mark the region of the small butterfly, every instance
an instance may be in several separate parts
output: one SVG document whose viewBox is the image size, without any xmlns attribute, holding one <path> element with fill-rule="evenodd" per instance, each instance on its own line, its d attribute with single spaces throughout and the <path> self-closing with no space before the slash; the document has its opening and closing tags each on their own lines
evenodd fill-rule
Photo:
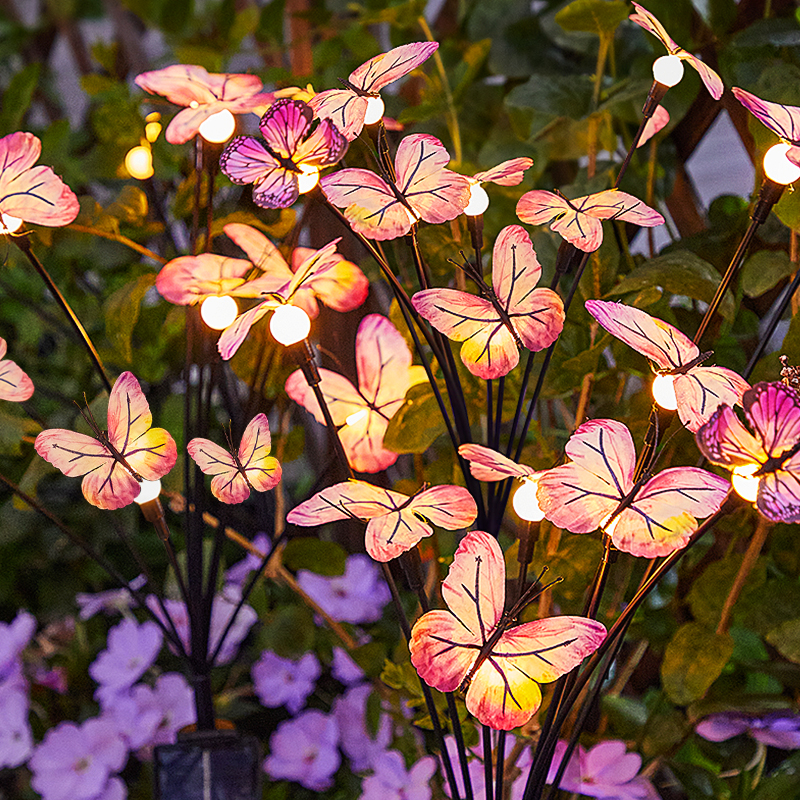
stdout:
<svg viewBox="0 0 800 800">
<path fill-rule="evenodd" d="M 732 91 L 737 100 L 761 122 L 768 128 L 783 139 L 795 145 L 800 145 L 800 107 L 790 106 L 763 100 L 751 93 L 734 86 Z"/>
<path fill-rule="evenodd" d="M 350 141 L 356 138 L 364 127 L 369 99 L 379 97 L 379 90 L 415 69 L 430 57 L 438 47 L 437 42 L 416 42 L 400 46 L 370 59 L 351 73 L 347 81 L 341 80 L 346 88 L 323 91 L 310 99 L 309 104 L 319 119 L 331 119 L 345 138 Z"/>
<path fill-rule="evenodd" d="M 172 144 L 183 144 L 195 136 L 203 122 L 212 115 L 224 110 L 237 114 L 252 112 L 258 113 L 274 101 L 274 94 L 262 91 L 262 82 L 257 76 L 248 74 L 228 74 L 208 73 L 203 67 L 191 65 L 172 65 L 163 69 L 146 72 L 137 76 L 134 82 L 148 93 L 162 95 L 173 104 L 186 107 L 172 119 L 165 133 L 166 140 Z"/>
<path fill-rule="evenodd" d="M 397 454 L 383 447 L 383 438 L 390 420 L 403 403 L 409 387 L 427 380 L 424 370 L 421 366 L 412 366 L 412 357 L 405 340 L 388 318 L 375 314 L 364 316 L 357 333 L 355 347 L 358 378 L 358 389 L 345 377 L 324 368 L 319 369 L 322 377 L 320 386 L 334 422 L 339 428 L 339 435 L 351 466 L 358 472 L 378 472 L 396 463 Z M 302 372 L 298 370 L 290 375 L 285 386 L 288 395 L 314 415 L 318 422 L 324 425 L 324 417 L 314 394 L 308 385 Z"/>
<path fill-rule="evenodd" d="M 533 166 L 533 159 L 526 157 L 519 157 L 505 161 L 494 167 L 488 170 L 479 172 L 473 175 L 472 179 L 480 183 L 489 182 L 504 186 L 510 186 L 517 185 L 522 182 L 524 176 L 524 172 Z"/>
<path fill-rule="evenodd" d="M 136 378 L 129 372 L 124 372 L 116 381 L 109 397 L 108 410 L 108 431 L 101 430 L 91 415 L 84 417 L 94 432 L 94 437 L 63 429 L 51 429 L 40 432 L 35 441 L 35 449 L 39 455 L 70 477 L 83 475 L 82 490 L 87 502 L 104 509 L 118 509 L 131 503 L 140 492 L 140 480 L 156 481 L 172 470 L 177 457 L 175 442 L 167 431 L 161 428 L 151 428 L 152 416 L 143 392 Z"/>
<path fill-rule="evenodd" d="M 659 39 L 670 54 L 676 56 L 683 61 L 690 63 L 698 73 L 706 88 L 715 100 L 719 100 L 724 90 L 724 85 L 716 72 L 695 56 L 682 48 L 671 38 L 663 26 L 655 16 L 646 9 L 637 3 L 633 2 L 636 11 L 628 18 Z"/>
<path fill-rule="evenodd" d="M 253 201 L 263 208 L 287 208 L 296 201 L 300 192 L 298 176 L 305 172 L 310 173 L 318 172 L 319 168 L 336 163 L 346 152 L 348 143 L 330 120 L 323 120 L 309 136 L 314 111 L 301 100 L 282 99 L 270 106 L 259 123 L 264 142 L 248 135 L 236 137 L 227 145 L 220 158 L 220 169 L 232 182 L 240 185 L 253 184 Z"/>
<path fill-rule="evenodd" d="M 277 459 L 269 456 L 271 440 L 267 417 L 262 412 L 252 419 L 246 427 L 237 453 L 229 441 L 230 451 L 205 438 L 194 438 L 187 445 L 188 453 L 204 474 L 214 476 L 211 483 L 211 492 L 219 501 L 231 504 L 240 503 L 248 498 L 251 490 L 262 492 L 275 488 L 281 478 L 281 466 Z"/>
<path fill-rule="evenodd" d="M 500 481 L 511 477 L 522 479 L 530 478 L 538 473 L 531 468 L 517 463 L 498 452 L 485 446 L 470 443 L 459 446 L 458 453 L 469 462 L 472 475 L 478 480 L 486 482 Z"/>
<path fill-rule="evenodd" d="M 74 221 L 80 209 L 77 197 L 48 166 L 34 166 L 41 153 L 41 141 L 31 133 L 17 132 L 0 138 L 0 215 L 43 226 L 57 227 L 67 225 Z M 3 223 L 0 227 L 0 233 L 10 226 Z"/>
<path fill-rule="evenodd" d="M 364 289 L 369 289 L 358 277 L 349 262 L 344 261 L 336 251 L 339 238 L 319 250 L 305 250 L 308 254 L 297 267 L 287 283 L 281 285 L 282 279 L 269 274 L 260 278 L 267 299 L 240 315 L 222 333 L 217 343 L 218 350 L 223 359 L 228 360 L 234 355 L 255 323 L 267 314 L 283 304 L 299 305 L 307 310 L 317 311 L 316 303 L 310 304 L 315 295 L 324 297 L 334 307 L 339 306 L 340 310 L 347 310 L 363 301 Z M 351 280 L 354 284 L 354 292 L 350 291 L 345 284 Z"/>
<path fill-rule="evenodd" d="M 521 226 L 513 225 L 503 229 L 496 239 L 493 252 L 492 287 L 488 286 L 478 272 L 469 265 L 464 266 L 468 275 L 479 286 L 482 297 L 451 289 L 432 289 L 416 293 L 411 300 L 415 309 L 435 327 L 453 341 L 462 341 L 461 359 L 471 373 L 481 378 L 492 379 L 508 374 L 519 362 L 519 349 L 525 347 L 533 351 L 542 350 L 554 342 L 562 332 L 564 319 L 563 303 L 555 292 L 547 288 L 535 288 L 541 275 L 541 268 L 528 235 Z"/>
<path fill-rule="evenodd" d="M 571 462 L 544 472 L 539 478 L 538 503 L 549 522 L 575 533 L 586 533 L 602 528 L 609 534 L 615 546 L 622 551 L 649 558 L 666 555 L 685 546 L 696 525 L 696 518 L 707 517 L 719 508 L 729 488 L 727 481 L 701 469 L 692 467 L 676 467 L 664 470 L 648 480 L 644 478 L 634 483 L 636 456 L 632 437 L 626 426 L 614 420 L 592 420 L 581 425 L 569 439 L 565 451 Z"/>
<path fill-rule="evenodd" d="M 450 530 L 466 528 L 477 518 L 477 508 L 474 500 L 465 488 L 452 485 L 438 486 L 421 491 L 411 497 L 358 480 L 352 480 L 328 487 L 293 509 L 287 517 L 287 522 L 302 526 L 315 526 L 347 518 L 355 518 L 367 522 L 365 545 L 368 554 L 376 561 L 387 562 L 412 548 L 423 538 L 434 534 L 431 524 Z"/>
<path fill-rule="evenodd" d="M 800 415 L 800 392 L 780 382 L 762 383 L 757 384 L 744 393 L 742 400 L 745 416 L 755 436 L 746 429 L 729 405 L 720 406 L 708 421 L 695 433 L 698 447 L 708 460 L 732 470 L 734 488 L 747 499 L 755 502 L 759 511 L 771 521 L 800 522 Z"/>
<path fill-rule="evenodd" d="M 442 595 L 449 610 L 434 610 L 423 615 L 414 625 L 410 642 L 411 661 L 422 679 L 441 692 L 466 691 L 466 707 L 483 724 L 496 729 L 509 730 L 527 722 L 540 706 L 542 697 L 539 684 L 550 682 L 567 673 L 598 648 L 605 638 L 607 629 L 600 623 L 583 617 L 563 616 L 509 626 L 529 600 L 526 595 L 509 613 L 504 613 L 505 593 L 505 565 L 502 552 L 496 540 L 484 531 L 473 531 L 465 536 L 457 550 L 447 578 L 442 585 Z"/>
<path fill-rule="evenodd" d="M 740 402 L 743 393 L 749 388 L 749 384 L 734 371 L 721 367 L 699 366 L 711 353 L 701 354 L 698 346 L 673 326 L 636 308 L 619 303 L 589 299 L 585 304 L 587 309 L 603 328 L 655 363 L 659 375 L 672 376 L 676 407 L 681 421 L 690 431 L 695 432 L 708 420 L 718 405 L 725 403 L 732 405 Z"/>
<path fill-rule="evenodd" d="M 15 362 L 3 358 L 7 351 L 7 342 L 0 337 L 0 399 L 15 402 L 22 402 L 29 399 L 34 391 L 34 385 L 30 378 Z"/>
<path fill-rule="evenodd" d="M 599 248 L 603 239 L 602 220 L 620 220 L 646 227 L 653 227 L 664 223 L 664 219 L 659 213 L 631 195 L 614 189 L 570 200 L 562 195 L 542 190 L 532 190 L 523 195 L 518 202 L 516 210 L 517 216 L 524 222 L 535 225 L 550 224 L 550 228 L 583 252 L 593 252 Z"/>
<path fill-rule="evenodd" d="M 470 182 L 468 178 L 445 168 L 451 158 L 438 138 L 424 134 L 413 134 L 404 138 L 399 145 L 395 159 L 396 180 L 387 180 L 370 171 L 356 168 L 340 170 L 322 178 L 320 185 L 328 201 L 343 210 L 348 222 L 356 233 L 375 240 L 388 240 L 406 234 L 419 219 L 435 224 L 451 220 L 460 215 L 469 202 Z"/>
</svg>

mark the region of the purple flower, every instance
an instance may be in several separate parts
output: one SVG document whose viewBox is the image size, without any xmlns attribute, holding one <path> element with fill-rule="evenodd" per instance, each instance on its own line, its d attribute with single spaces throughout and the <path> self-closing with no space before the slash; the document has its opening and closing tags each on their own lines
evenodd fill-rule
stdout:
<svg viewBox="0 0 800 800">
<path fill-rule="evenodd" d="M 209 642 L 209 655 L 213 654 L 235 610 L 241 595 L 241 588 L 231 584 L 224 593 L 219 593 L 215 596 L 212 607 Z M 227 635 L 214 664 L 219 665 L 227 663 L 233 659 L 241 643 L 257 619 L 257 614 L 253 608 L 245 603 L 240 610 L 233 625 Z M 182 643 L 188 652 L 190 648 L 190 627 L 189 618 L 185 604 L 181 601 L 168 599 L 164 601 L 168 613 L 172 619 Z M 153 614 L 167 624 L 157 599 L 152 594 L 146 598 L 146 604 Z"/>
<path fill-rule="evenodd" d="M 251 572 L 259 568 L 263 559 L 255 555 L 248 551 L 245 557 L 233 565 L 225 572 L 224 579 L 225 583 L 235 584 L 241 586 L 248 577 Z M 271 548 L 270 540 L 266 534 L 262 532 L 256 534 L 252 542 L 253 546 L 261 552 L 266 553 Z"/>
<path fill-rule="evenodd" d="M 163 636 L 161 630 L 154 622 L 146 621 L 140 625 L 135 620 L 127 618 L 109 631 L 107 649 L 103 650 L 89 668 L 89 675 L 106 690 L 121 691 L 133 685 L 155 661 L 163 644 Z"/>
<path fill-rule="evenodd" d="M 430 756 L 422 757 L 410 770 L 406 769 L 405 762 L 402 755 L 395 751 L 386 751 L 374 767 L 374 774 L 363 781 L 361 800 L 430 800 L 432 792 L 429 783 L 436 769 L 436 760 Z"/>
<path fill-rule="evenodd" d="M 560 789 L 588 796 L 616 800 L 658 800 L 658 796 L 649 780 L 638 775 L 641 764 L 641 755 L 627 752 L 624 742 L 617 740 L 601 741 L 587 752 L 582 746 L 578 745 L 569 762 L 559 785 Z M 548 784 L 553 782 L 567 747 L 567 742 L 558 741 L 547 779 Z"/>
<path fill-rule="evenodd" d="M 108 719 L 97 718 L 88 720 L 79 726 L 71 722 L 63 723 L 49 730 L 29 761 L 29 766 L 34 774 L 30 785 L 46 800 L 97 800 L 112 797 L 120 791 L 112 785 L 112 774 L 121 770 L 127 760 L 127 748 L 115 725 Z"/>
<path fill-rule="evenodd" d="M 270 739 L 270 754 L 264 763 L 264 769 L 270 777 L 276 780 L 284 779 L 294 781 L 313 791 L 324 791 L 333 784 L 332 777 L 342 761 L 338 748 L 339 732 L 335 718 L 317 710 L 307 710 L 294 719 L 282 722 Z"/>
<path fill-rule="evenodd" d="M 19 661 L 19 657 L 22 651 L 28 644 L 36 628 L 36 619 L 26 611 L 19 611 L 12 623 L 0 623 L 0 685 L 10 680 L 16 682 L 21 679 L 21 671 Z"/>
<path fill-rule="evenodd" d="M 253 666 L 251 672 L 255 692 L 262 704 L 267 707 L 278 707 L 284 705 L 292 714 L 296 714 L 306 703 L 307 698 L 314 690 L 315 684 L 321 673 L 319 661 L 313 653 L 306 653 L 298 662 L 280 657 L 270 651 L 264 651 L 259 659 Z"/>
<path fill-rule="evenodd" d="M 75 599 L 80 610 L 79 615 L 82 620 L 87 620 L 101 611 L 108 613 L 122 613 L 130 609 L 132 604 L 131 594 L 128 590 L 124 589 L 114 589 L 92 594 L 86 593 L 77 593 Z M 133 590 L 141 589 L 146 583 L 145 575 L 139 575 L 128 583 Z"/>
<path fill-rule="evenodd" d="M 352 771 L 359 772 L 373 768 L 383 756 L 392 739 L 392 727 L 391 718 L 385 714 L 381 714 L 375 739 L 371 738 L 368 732 L 365 718 L 367 701 L 372 691 L 370 683 L 352 687 L 334 702 L 333 714 L 339 724 L 341 746 L 351 763 Z"/>
<path fill-rule="evenodd" d="M 381 580 L 378 567 L 367 555 L 358 554 L 348 557 L 344 575 L 327 577 L 305 570 L 298 570 L 297 581 L 301 588 L 327 612 L 335 620 L 356 624 L 376 621 L 380 618 L 383 608 L 390 599 L 389 590 Z"/>
<path fill-rule="evenodd" d="M 791 750 L 800 749 L 800 714 L 788 709 L 757 716 L 750 716 L 733 712 L 725 712 L 711 715 L 700 722 L 695 729 L 699 736 L 716 743 L 746 732 L 757 741 L 782 749 Z"/>
<path fill-rule="evenodd" d="M 339 647 L 333 647 L 332 676 L 341 683 L 347 686 L 363 681 L 366 677 L 364 672 L 345 650 Z"/>
<path fill-rule="evenodd" d="M 0 688 L 0 768 L 20 766 L 28 759 L 33 751 L 33 738 L 28 721 L 29 703 L 27 692 L 10 685 L 8 688 Z"/>
</svg>

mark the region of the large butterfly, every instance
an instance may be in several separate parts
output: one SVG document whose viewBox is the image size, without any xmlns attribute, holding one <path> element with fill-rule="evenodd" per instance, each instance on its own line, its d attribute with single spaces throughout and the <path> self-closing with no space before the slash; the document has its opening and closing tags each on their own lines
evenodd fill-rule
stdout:
<svg viewBox="0 0 800 800">
<path fill-rule="evenodd" d="M 355 346 L 358 383 L 358 389 L 345 377 L 324 368 L 320 369 L 321 381 L 320 386 L 334 422 L 339 428 L 338 433 L 352 468 L 359 472 L 378 472 L 395 463 L 397 454 L 384 448 L 383 439 L 389 421 L 401 406 L 409 387 L 427 380 L 422 366 L 412 366 L 411 352 L 402 336 L 388 318 L 375 314 L 366 316 L 359 325 Z M 317 401 L 302 372 L 298 370 L 290 375 L 285 386 L 288 395 L 314 415 L 318 422 L 324 424 L 324 417 Z"/>
<path fill-rule="evenodd" d="M 370 171 L 356 168 L 340 170 L 322 178 L 320 185 L 329 202 L 344 210 L 344 215 L 355 232 L 371 239 L 386 240 L 406 234 L 419 219 L 432 223 L 440 223 L 454 219 L 467 207 L 470 194 L 470 182 L 468 178 L 445 168 L 451 158 L 438 138 L 424 134 L 413 134 L 404 138 L 398 148 L 395 160 L 396 179 L 390 182 Z"/>
<path fill-rule="evenodd" d="M 734 86 L 732 90 L 734 95 L 746 109 L 752 113 L 757 119 L 781 138 L 795 145 L 800 145 L 800 107 L 784 105 L 776 102 L 765 101 L 753 94 Z"/>
<path fill-rule="evenodd" d="M 166 140 L 172 144 L 183 144 L 192 138 L 206 119 L 220 111 L 227 110 L 235 114 L 254 112 L 259 113 L 273 102 L 275 94 L 262 92 L 262 82 L 257 76 L 250 74 L 229 74 L 209 73 L 201 66 L 179 64 L 140 74 L 135 79 L 135 83 L 149 93 L 162 95 L 175 105 L 186 106 L 171 121 L 165 133 Z"/>
<path fill-rule="evenodd" d="M 664 407 L 677 409 L 681 422 L 693 433 L 708 420 L 718 405 L 726 403 L 730 405 L 740 403 L 742 395 L 749 387 L 748 383 L 735 372 L 727 368 L 699 366 L 711 353 L 701 354 L 698 346 L 673 326 L 636 308 L 619 303 L 589 299 L 585 304 L 587 309 L 603 328 L 645 356 L 657 365 L 659 375 L 672 377 L 675 402 Z"/>
<path fill-rule="evenodd" d="M 34 385 L 30 378 L 15 362 L 3 358 L 7 351 L 7 342 L 0 337 L 0 399 L 15 402 L 22 402 L 29 399 L 34 391 Z"/>
<path fill-rule="evenodd" d="M 314 113 L 307 104 L 300 100 L 282 99 L 270 106 L 259 123 L 264 142 L 248 135 L 236 137 L 227 145 L 220 158 L 220 168 L 231 181 L 239 185 L 254 184 L 253 201 L 263 208 L 286 208 L 296 201 L 300 192 L 297 176 L 317 173 L 321 167 L 336 163 L 346 152 L 348 143 L 330 120 L 322 120 L 316 129 L 308 136 Z"/>
<path fill-rule="evenodd" d="M 0 218 L 6 218 L 0 226 L 0 233 L 16 229 L 12 222 L 20 221 L 51 227 L 63 226 L 73 222 L 79 211 L 78 198 L 48 166 L 33 166 L 41 154 L 41 141 L 31 133 L 17 132 L 0 138 Z"/>
<path fill-rule="evenodd" d="M 620 220 L 651 228 L 664 223 L 662 215 L 633 196 L 615 189 L 611 189 L 570 200 L 562 195 L 543 190 L 532 190 L 523 195 L 518 202 L 516 210 L 517 216 L 524 222 L 535 225 L 550 224 L 550 228 L 583 252 L 592 252 L 601 246 L 603 238 L 602 220 Z"/>
<path fill-rule="evenodd" d="M 542 350 L 554 342 L 562 331 L 564 319 L 563 303 L 555 292 L 547 288 L 535 288 L 541 275 L 541 268 L 529 237 L 521 226 L 513 225 L 503 229 L 496 239 L 493 251 L 492 287 L 488 286 L 476 270 L 467 265 L 468 275 L 478 284 L 482 297 L 451 289 L 432 289 L 416 293 L 412 299 L 415 309 L 436 328 L 452 340 L 464 342 L 461 349 L 461 359 L 471 373 L 481 378 L 490 379 L 508 374 L 519 363 L 519 348 L 525 347 L 533 351 Z"/>
<path fill-rule="evenodd" d="M 473 523 L 478 513 L 475 501 L 465 488 L 452 485 L 437 486 L 409 496 L 361 481 L 352 480 L 328 487 L 293 509 L 287 516 L 287 522 L 302 526 L 315 526 L 347 518 L 356 518 L 367 522 L 365 543 L 367 552 L 375 561 L 387 562 L 412 548 L 423 538 L 434 534 L 431 524 L 450 530 L 462 529 Z"/>
<path fill-rule="evenodd" d="M 633 2 L 636 11 L 628 18 L 659 39 L 670 54 L 690 63 L 698 73 L 709 92 L 715 100 L 719 100 L 724 90 L 724 85 L 716 72 L 695 56 L 679 46 L 669 35 L 657 18 L 640 4 Z"/>
<path fill-rule="evenodd" d="M 505 566 L 501 549 L 493 537 L 483 531 L 474 531 L 466 535 L 457 550 L 447 578 L 442 585 L 442 594 L 448 609 L 427 612 L 414 625 L 410 642 L 411 660 L 421 678 L 431 686 L 445 692 L 465 689 L 467 709 L 483 724 L 496 729 L 509 730 L 525 723 L 540 706 L 542 695 L 538 684 L 551 682 L 571 670 L 599 647 L 607 633 L 602 623 L 582 617 L 561 616 L 508 627 L 522 608 L 516 607 L 504 615 L 505 589 Z"/>
<path fill-rule="evenodd" d="M 215 476 L 211 480 L 211 493 L 222 502 L 232 504 L 242 502 L 248 498 L 251 490 L 262 492 L 275 488 L 281 478 L 281 466 L 277 459 L 269 456 L 271 440 L 267 417 L 262 412 L 252 419 L 245 429 L 238 451 L 234 452 L 232 444 L 229 451 L 205 438 L 193 438 L 187 445 L 188 453 L 204 474 Z"/>
<path fill-rule="evenodd" d="M 415 42 L 400 46 L 370 59 L 351 73 L 347 81 L 341 80 L 346 88 L 323 91 L 310 99 L 309 104 L 319 118 L 332 120 L 348 141 L 353 141 L 363 128 L 370 98 L 379 98 L 379 90 L 410 72 L 429 58 L 438 47 L 437 42 Z"/>
<path fill-rule="evenodd" d="M 800 415 L 800 392 L 780 382 L 757 383 L 745 392 L 742 400 L 745 416 L 755 435 L 746 429 L 729 405 L 720 406 L 708 422 L 697 431 L 696 440 L 699 448 L 709 461 L 731 469 L 734 488 L 746 499 L 753 502 L 764 516 L 773 521 L 800 522 Z"/>
<path fill-rule="evenodd" d="M 727 481 L 701 469 L 692 467 L 676 467 L 664 470 L 648 480 L 634 483 L 636 456 L 631 434 L 621 422 L 606 419 L 589 421 L 580 426 L 570 438 L 565 448 L 571 462 L 545 472 L 539 477 L 538 502 L 547 519 L 557 526 L 575 533 L 585 533 L 603 528 L 617 548 L 634 555 L 650 558 L 666 555 L 685 546 L 696 525 L 696 518 L 704 518 L 718 510 L 730 487 Z"/>
<path fill-rule="evenodd" d="M 336 251 L 338 238 L 318 251 L 307 250 L 308 256 L 300 263 L 288 282 L 281 286 L 274 276 L 265 276 L 260 279 L 269 289 L 265 300 L 237 317 L 222 333 L 217 343 L 218 350 L 223 359 L 228 360 L 234 355 L 246 337 L 252 325 L 280 305 L 289 304 L 310 308 L 310 292 L 330 290 L 326 297 L 331 299 L 331 304 L 344 309 L 355 307 L 350 304 L 356 300 L 363 302 L 364 283 L 355 278 L 358 288 L 352 295 L 338 286 L 340 279 L 353 280 L 354 272 Z M 317 311 L 315 304 L 311 310 Z"/>
<path fill-rule="evenodd" d="M 37 453 L 69 477 L 83 475 L 82 490 L 87 501 L 103 509 L 116 509 L 128 505 L 138 496 L 142 480 L 154 481 L 162 477 L 174 466 L 177 456 L 175 442 L 167 431 L 161 428 L 151 428 L 152 415 L 139 383 L 132 373 L 124 372 L 116 381 L 109 397 L 108 410 L 108 431 L 101 430 L 91 415 L 86 419 L 94 431 L 94 437 L 63 429 L 47 429 L 36 437 L 35 446 Z"/>
</svg>

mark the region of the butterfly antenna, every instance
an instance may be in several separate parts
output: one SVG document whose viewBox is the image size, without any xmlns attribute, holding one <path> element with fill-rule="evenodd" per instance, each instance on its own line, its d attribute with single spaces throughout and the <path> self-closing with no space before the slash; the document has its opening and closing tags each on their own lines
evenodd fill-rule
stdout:
<svg viewBox="0 0 800 800">
<path fill-rule="evenodd" d="M 563 582 L 564 578 L 560 576 L 555 578 L 547 584 L 542 586 L 537 587 L 536 583 L 532 584 L 523 594 L 510 612 L 509 616 L 514 617 L 518 615 L 524 608 L 549 589 L 558 583 Z M 540 578 L 547 571 L 547 567 L 540 574 Z M 537 578 L 537 583 L 540 581 Z"/>
</svg>

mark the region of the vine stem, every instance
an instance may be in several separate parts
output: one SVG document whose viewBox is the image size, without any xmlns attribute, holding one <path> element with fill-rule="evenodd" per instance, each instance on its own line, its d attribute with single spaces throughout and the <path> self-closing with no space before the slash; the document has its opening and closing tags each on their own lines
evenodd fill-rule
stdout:
<svg viewBox="0 0 800 800">
<path fill-rule="evenodd" d="M 27 235 L 10 237 L 11 239 L 25 256 L 40 276 L 55 299 L 66 315 L 70 323 L 79 336 L 106 389 L 110 393 L 112 389 L 112 385 L 106 373 L 100 357 L 87 332 L 77 316 L 56 285 L 42 263 L 33 252 Z"/>
</svg>

